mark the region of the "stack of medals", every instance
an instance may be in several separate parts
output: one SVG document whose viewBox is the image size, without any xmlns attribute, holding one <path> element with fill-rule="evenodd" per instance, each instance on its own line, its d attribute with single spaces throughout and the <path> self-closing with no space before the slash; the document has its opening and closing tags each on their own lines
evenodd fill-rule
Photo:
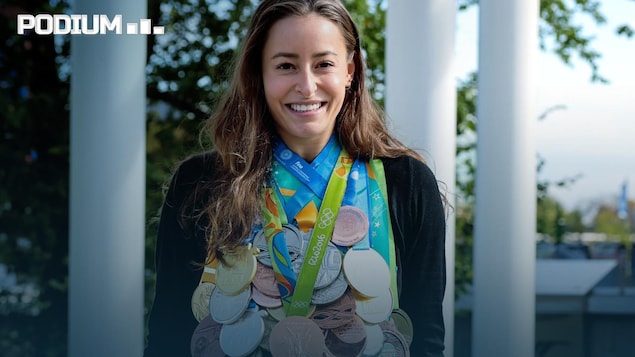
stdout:
<svg viewBox="0 0 635 357">
<path fill-rule="evenodd" d="M 340 208 L 334 224 L 332 236 L 326 247 L 317 275 L 306 316 L 287 316 L 273 268 L 264 230 L 257 232 L 250 243 L 224 254 L 224 262 L 213 261 L 205 268 L 201 281 L 192 298 L 192 309 L 199 324 L 192 335 L 191 350 L 194 357 L 221 356 L 317 356 L 409 356 L 409 347 L 413 334 L 413 326 L 407 314 L 397 306 L 391 284 L 395 278 L 384 257 L 368 245 L 369 220 L 365 212 L 352 205 L 345 205 Z M 282 228 L 293 271 L 299 277 L 304 259 L 312 259 L 313 255 L 307 254 L 312 231 L 304 232 L 292 225 L 286 223 Z"/>
<path fill-rule="evenodd" d="M 192 337 L 191 350 L 193 357 L 222 356 L 266 356 L 265 350 L 274 356 L 347 356 L 408 356 L 413 333 L 413 326 L 404 310 L 394 309 L 388 267 L 381 257 L 373 250 L 350 250 L 343 256 L 332 240 L 343 237 L 335 234 L 328 246 L 318 274 L 308 317 L 286 316 L 281 300 L 263 233 L 259 232 L 255 237 L 253 247 L 243 246 L 224 256 L 229 265 L 215 262 L 206 267 L 204 275 L 192 298 L 192 310 L 199 323 Z M 284 230 L 296 274 L 306 254 L 306 249 L 310 233 L 303 233 L 293 226 L 285 225 Z M 216 264 L 216 276 L 211 272 Z M 336 230 L 341 226 L 338 218 Z"/>
</svg>

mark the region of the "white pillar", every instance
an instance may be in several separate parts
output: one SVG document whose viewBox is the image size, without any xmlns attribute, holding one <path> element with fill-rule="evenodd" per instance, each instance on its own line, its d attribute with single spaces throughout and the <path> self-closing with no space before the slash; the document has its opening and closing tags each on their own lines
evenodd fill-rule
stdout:
<svg viewBox="0 0 635 357">
<path fill-rule="evenodd" d="M 535 66 L 538 47 L 538 24 L 539 0 L 481 0 L 479 24 L 479 65 L 477 113 L 477 154 L 474 259 L 474 298 L 472 328 L 472 357 L 491 356 L 534 356 L 535 318 L 535 239 L 536 217 L 536 155 L 534 139 L 534 125 L 536 121 L 535 100 Z"/>
<path fill-rule="evenodd" d="M 71 95 L 69 293 L 69 357 L 99 356 L 141 356 L 143 352 L 144 320 L 145 151 L 145 73 L 146 39 L 144 35 L 71 35 Z M 112 20 L 117 13 L 123 16 L 122 30 L 125 34 L 127 22 L 137 22 L 146 17 L 146 1 L 113 0 L 109 1 L 74 0 L 73 14 L 105 14 Z"/>
<path fill-rule="evenodd" d="M 454 58 L 455 30 L 456 26 L 456 2 L 452 0 L 427 0 L 425 1 L 390 1 L 388 7 L 386 45 L 386 110 L 398 135 L 411 147 L 423 154 L 439 181 L 441 190 L 445 193 L 450 205 L 454 206 L 455 198 L 456 116 L 456 84 Z M 447 221 L 446 247 L 447 281 L 444 307 L 446 357 L 453 357 L 454 323 L 454 295 L 455 217 L 451 212 Z"/>
</svg>

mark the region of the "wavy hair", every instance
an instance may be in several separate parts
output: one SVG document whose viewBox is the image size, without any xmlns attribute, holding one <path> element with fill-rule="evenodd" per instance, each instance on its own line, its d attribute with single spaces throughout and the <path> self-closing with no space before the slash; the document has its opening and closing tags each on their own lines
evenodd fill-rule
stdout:
<svg viewBox="0 0 635 357">
<path fill-rule="evenodd" d="M 353 59 L 355 66 L 353 78 L 336 121 L 335 130 L 341 144 L 351 155 L 367 160 L 380 157 L 394 157 L 408 155 L 423 160 L 420 155 L 405 146 L 387 131 L 384 112 L 378 107 L 365 86 L 366 67 L 362 55 L 358 30 L 346 8 L 339 0 L 264 0 L 258 6 L 251 20 L 248 30 L 234 61 L 233 75 L 228 88 L 212 116 L 206 122 L 201 135 L 211 138 L 218 156 L 215 178 L 207 187 L 198 187 L 211 193 L 211 198 L 205 209 L 208 220 L 208 258 L 213 254 L 222 256 L 222 252 L 240 245 L 251 232 L 261 213 L 262 189 L 269 175 L 272 162 L 273 145 L 277 139 L 274 123 L 266 103 L 262 74 L 262 52 L 272 26 L 279 20 L 292 16 L 320 15 L 336 24 L 341 30 L 349 56 Z"/>
</svg>

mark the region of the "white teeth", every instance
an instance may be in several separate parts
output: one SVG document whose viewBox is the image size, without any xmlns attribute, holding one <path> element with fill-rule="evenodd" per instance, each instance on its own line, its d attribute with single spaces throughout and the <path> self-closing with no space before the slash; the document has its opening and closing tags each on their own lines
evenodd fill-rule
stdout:
<svg viewBox="0 0 635 357">
<path fill-rule="evenodd" d="M 291 104 L 290 107 L 295 111 L 300 112 L 304 112 L 316 110 L 320 108 L 321 106 L 321 104 L 319 103 L 315 103 L 317 104 L 307 105 Z"/>
</svg>

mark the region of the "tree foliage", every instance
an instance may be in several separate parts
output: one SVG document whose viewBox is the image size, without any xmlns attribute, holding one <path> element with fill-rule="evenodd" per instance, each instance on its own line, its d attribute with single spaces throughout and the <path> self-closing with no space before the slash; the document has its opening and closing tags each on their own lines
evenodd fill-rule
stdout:
<svg viewBox="0 0 635 357">
<path fill-rule="evenodd" d="M 68 60 L 68 40 L 55 41 L 53 37 L 34 35 L 18 36 L 16 30 L 16 13 L 60 13 L 68 6 L 64 1 L 23 1 L 11 0 L 0 5 L 0 122 L 0 233 L 0 259 L 2 270 L 0 275 L 0 352 L 3 356 L 35 356 L 46 350 L 50 355 L 65 355 L 65 344 L 58 343 L 65 340 L 66 317 L 68 209 L 69 129 L 68 95 L 69 91 L 68 78 L 60 77 L 59 64 Z"/>
</svg>

